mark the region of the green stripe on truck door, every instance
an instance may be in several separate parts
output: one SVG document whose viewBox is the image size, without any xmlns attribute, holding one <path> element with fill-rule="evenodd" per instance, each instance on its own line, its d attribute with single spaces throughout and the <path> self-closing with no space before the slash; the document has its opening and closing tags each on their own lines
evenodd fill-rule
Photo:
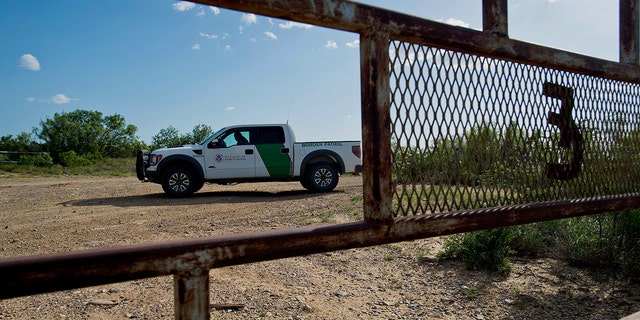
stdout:
<svg viewBox="0 0 640 320">
<path fill-rule="evenodd" d="M 282 153 L 282 149 L 284 148 L 284 144 L 259 144 L 255 146 L 261 158 L 266 167 L 268 172 L 271 177 L 284 176 L 291 176 L 291 159 L 289 153 Z"/>
</svg>

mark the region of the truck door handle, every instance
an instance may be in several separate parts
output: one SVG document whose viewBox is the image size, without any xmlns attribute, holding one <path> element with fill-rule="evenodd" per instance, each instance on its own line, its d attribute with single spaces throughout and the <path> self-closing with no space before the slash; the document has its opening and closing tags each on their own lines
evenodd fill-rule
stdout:
<svg viewBox="0 0 640 320">
<path fill-rule="evenodd" d="M 290 153 L 289 152 L 289 148 L 285 148 L 287 147 L 281 149 L 281 153 L 286 154 Z"/>
<path fill-rule="evenodd" d="M 246 155 L 250 155 L 254 153 L 253 150 L 254 149 L 245 149 L 245 153 Z"/>
</svg>

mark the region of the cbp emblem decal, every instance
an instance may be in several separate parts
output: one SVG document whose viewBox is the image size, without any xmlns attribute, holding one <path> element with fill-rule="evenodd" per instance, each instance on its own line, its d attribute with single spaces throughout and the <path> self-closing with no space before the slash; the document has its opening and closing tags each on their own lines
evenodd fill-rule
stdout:
<svg viewBox="0 0 640 320">
<path fill-rule="evenodd" d="M 218 162 L 222 162 L 224 160 L 224 156 L 221 154 L 216 154 L 215 157 L 215 161 Z"/>
</svg>

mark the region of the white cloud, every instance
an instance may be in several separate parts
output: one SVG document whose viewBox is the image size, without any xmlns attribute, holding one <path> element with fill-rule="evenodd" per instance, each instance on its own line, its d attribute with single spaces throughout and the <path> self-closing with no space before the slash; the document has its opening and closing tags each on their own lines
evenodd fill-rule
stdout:
<svg viewBox="0 0 640 320">
<path fill-rule="evenodd" d="M 239 28 L 239 33 L 242 34 L 243 34 L 244 28 L 245 27 L 241 26 Z"/>
<path fill-rule="evenodd" d="M 278 28 L 285 29 L 299 28 L 308 29 L 313 28 L 313 25 L 305 24 L 291 21 L 287 21 L 289 22 L 278 24 Z"/>
<path fill-rule="evenodd" d="M 231 45 L 225 45 L 224 50 L 224 51 L 228 51 L 227 52 L 232 50 L 232 49 Z"/>
<path fill-rule="evenodd" d="M 345 43 L 345 47 L 346 46 L 350 48 L 358 48 L 359 46 L 360 41 L 357 39 L 355 40 L 354 41 Z"/>
<path fill-rule="evenodd" d="M 195 6 L 195 4 L 191 2 L 185 1 L 181 1 L 173 4 L 173 9 L 179 11 L 187 11 L 193 9 Z"/>
<path fill-rule="evenodd" d="M 40 64 L 36 57 L 30 54 L 24 54 L 19 58 L 20 66 L 26 69 L 34 71 L 39 71 L 40 69 Z"/>
<path fill-rule="evenodd" d="M 57 94 L 50 98 L 50 100 L 51 102 L 58 105 L 63 104 L 67 104 L 73 101 L 77 101 L 79 99 L 70 98 L 68 97 L 64 94 Z"/>
<path fill-rule="evenodd" d="M 201 32 L 198 34 L 202 37 L 213 40 L 218 38 L 218 35 L 214 34 L 208 34 Z"/>
<path fill-rule="evenodd" d="M 220 10 L 219 8 L 212 6 L 209 7 L 211 11 L 214 15 L 219 15 L 221 11 Z"/>
<path fill-rule="evenodd" d="M 204 9 L 201 8 L 196 15 L 200 17 L 201 17 L 205 15 L 205 13 Z"/>
<path fill-rule="evenodd" d="M 28 97 L 24 100 L 29 103 L 53 103 L 58 105 L 63 104 L 67 104 L 75 101 L 79 101 L 80 99 L 75 98 L 71 98 L 65 95 L 66 94 L 62 94 L 58 93 L 60 94 L 55 94 L 55 95 L 48 99 L 38 98 L 32 97 Z"/>
<path fill-rule="evenodd" d="M 273 32 L 265 32 L 264 34 L 269 38 L 275 40 L 279 39 L 278 38 Z"/>
<path fill-rule="evenodd" d="M 201 44 L 194 44 L 192 47 L 193 50 L 199 50 L 201 48 L 200 45 Z"/>
<path fill-rule="evenodd" d="M 469 23 L 465 22 L 465 21 L 453 18 L 449 18 L 449 19 L 442 21 L 444 20 L 438 20 L 436 21 L 443 22 L 450 25 L 463 27 L 468 28 L 470 27 Z"/>
<path fill-rule="evenodd" d="M 50 101 L 46 99 L 31 97 L 29 97 L 25 99 L 26 102 L 31 103 L 36 103 L 34 102 L 41 103 L 46 103 Z"/>
<path fill-rule="evenodd" d="M 325 45 L 324 47 L 330 49 L 337 49 L 338 47 L 337 48 L 337 44 L 336 42 L 332 40 L 328 40 Z"/>
<path fill-rule="evenodd" d="M 228 107 L 224 110 L 228 111 L 232 111 L 236 109 L 235 107 Z"/>
<path fill-rule="evenodd" d="M 257 22 L 257 17 L 255 14 L 249 13 L 250 14 L 244 13 L 242 16 L 241 21 L 245 23 L 247 25 L 256 24 Z"/>
</svg>

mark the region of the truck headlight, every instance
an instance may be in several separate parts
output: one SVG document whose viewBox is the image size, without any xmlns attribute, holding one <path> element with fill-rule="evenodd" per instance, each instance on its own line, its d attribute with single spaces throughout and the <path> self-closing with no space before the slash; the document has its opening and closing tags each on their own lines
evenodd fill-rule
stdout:
<svg viewBox="0 0 640 320">
<path fill-rule="evenodd" d="M 152 154 L 149 157 L 149 165 L 151 166 L 155 166 L 162 159 L 162 155 L 158 155 Z"/>
</svg>

